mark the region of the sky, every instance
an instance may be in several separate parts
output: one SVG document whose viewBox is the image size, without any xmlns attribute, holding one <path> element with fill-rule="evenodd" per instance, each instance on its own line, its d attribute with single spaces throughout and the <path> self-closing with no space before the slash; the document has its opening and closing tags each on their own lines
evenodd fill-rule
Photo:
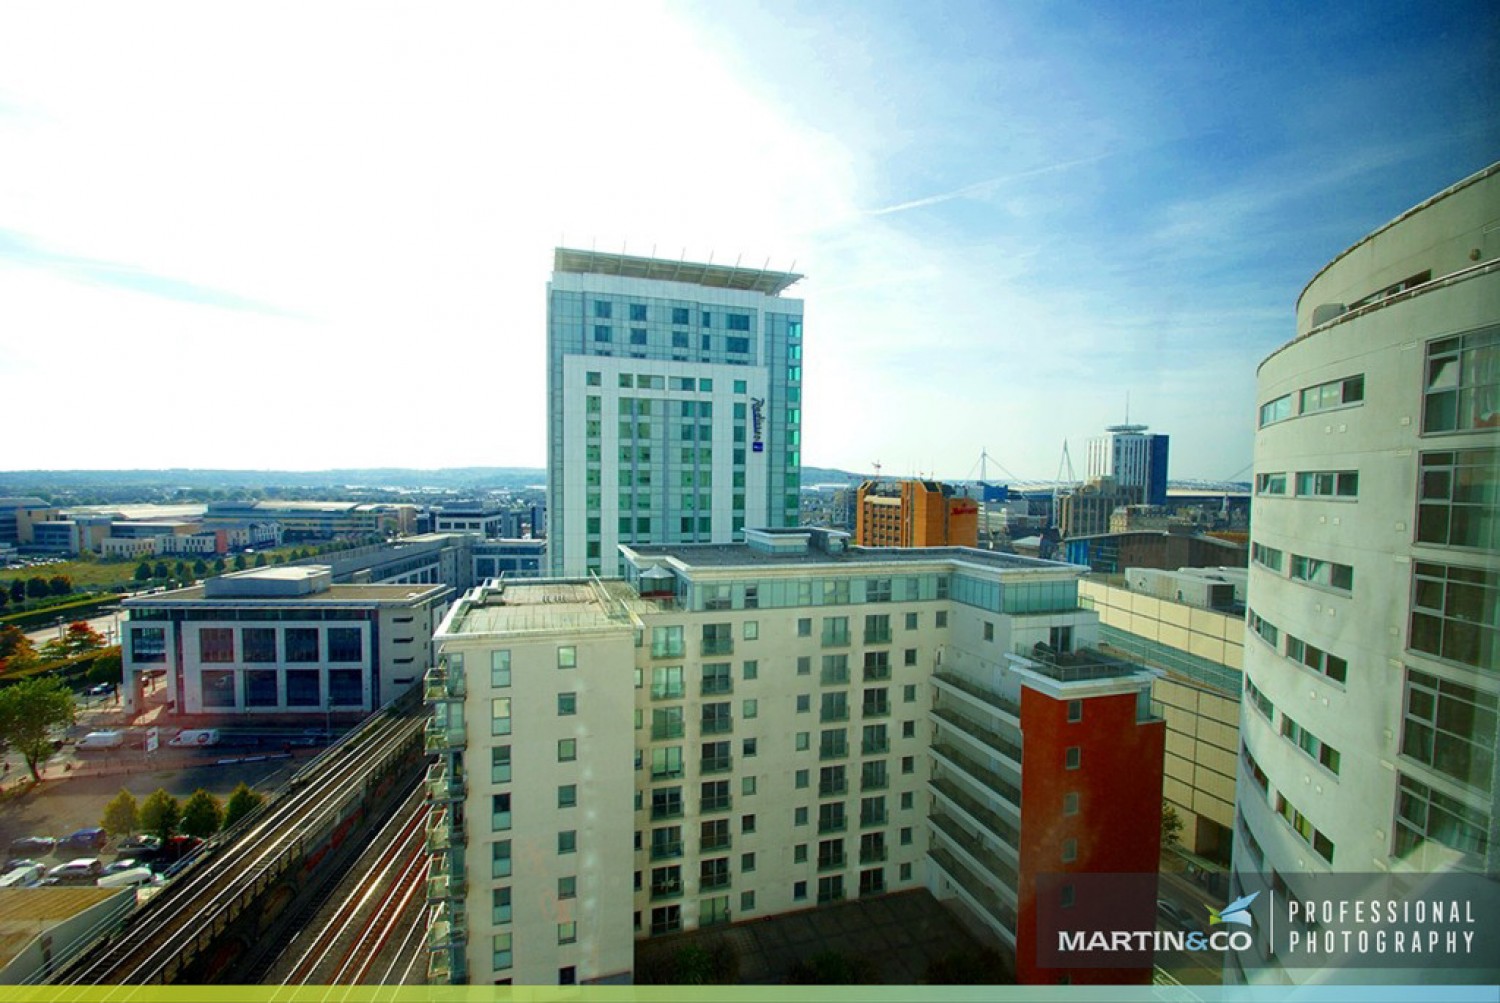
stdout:
<svg viewBox="0 0 1500 1003">
<path fill-rule="evenodd" d="M 804 464 L 901 475 L 976 477 L 985 451 L 991 479 L 1050 479 L 1085 466 L 1087 439 L 1126 417 L 1172 436 L 1172 478 L 1249 479 L 1257 363 L 1293 335 L 1295 297 L 1322 265 L 1368 232 L 1500 156 L 1500 7 L 1485 3 L 800 3 L 35 3 L 0 5 L 0 398 L 10 419 L 0 434 L 0 469 L 545 466 L 545 287 L 556 245 L 796 270 L 807 277 L 786 293 L 805 300 Z"/>
</svg>

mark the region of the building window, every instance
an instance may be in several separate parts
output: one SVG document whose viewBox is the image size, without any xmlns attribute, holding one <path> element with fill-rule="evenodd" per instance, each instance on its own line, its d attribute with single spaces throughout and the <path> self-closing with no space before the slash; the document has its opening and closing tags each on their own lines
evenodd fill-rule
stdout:
<svg viewBox="0 0 1500 1003">
<path fill-rule="evenodd" d="M 1065 748 L 1065 768 L 1069 770 L 1079 769 L 1081 764 L 1081 747 L 1075 746 Z"/>
<path fill-rule="evenodd" d="M 847 646 L 851 643 L 847 616 L 823 618 L 821 643 L 823 647 Z"/>
<path fill-rule="evenodd" d="M 1419 502 L 1415 542 L 1429 545 L 1473 548 L 1493 553 L 1500 550 L 1500 516 L 1496 515 L 1495 499 L 1500 496 L 1500 450 L 1490 448 L 1458 450 L 1421 454 L 1419 471 Z"/>
<path fill-rule="evenodd" d="M 1285 472 L 1257 474 L 1255 480 L 1255 490 L 1257 495 L 1271 495 L 1278 496 L 1287 494 L 1287 476 Z"/>
<path fill-rule="evenodd" d="M 656 659 L 665 658 L 682 658 L 685 653 L 685 647 L 682 626 L 669 626 L 665 627 L 652 627 L 652 658 Z"/>
<path fill-rule="evenodd" d="M 511 684 L 511 675 L 510 654 L 509 650 L 491 651 L 491 688 L 508 688 Z"/>
<path fill-rule="evenodd" d="M 1406 694 L 1401 747 L 1402 754 L 1464 784 L 1489 793 L 1493 773 L 1497 731 L 1497 696 L 1408 668 L 1406 672 Z"/>
<path fill-rule="evenodd" d="M 651 935 L 656 936 L 675 932 L 681 929 L 681 923 L 680 906 L 675 905 L 653 908 L 651 912 Z"/>
<path fill-rule="evenodd" d="M 559 669 L 571 669 L 576 668 L 576 647 L 571 645 L 559 646 L 557 650 L 557 665 Z"/>
<path fill-rule="evenodd" d="M 935 626 L 939 628 L 946 628 L 948 624 L 948 616 L 947 611 L 940 611 L 935 612 Z"/>
<path fill-rule="evenodd" d="M 492 922 L 497 925 L 512 922 L 511 888 L 506 887 L 492 889 Z"/>
<path fill-rule="evenodd" d="M 508 933 L 492 935 L 492 968 L 496 971 L 503 971 L 512 968 L 512 934 Z"/>
<path fill-rule="evenodd" d="M 1252 561 L 1278 574 L 1282 572 L 1284 564 L 1284 553 L 1280 550 L 1257 543 L 1252 543 L 1251 551 Z"/>
<path fill-rule="evenodd" d="M 492 878 L 510 877 L 512 871 L 511 854 L 511 840 L 498 840 L 492 844 Z"/>
<path fill-rule="evenodd" d="M 557 850 L 558 854 L 563 855 L 575 853 L 577 849 L 577 835 L 576 830 L 565 830 L 559 832 L 557 836 Z"/>
<path fill-rule="evenodd" d="M 557 694 L 557 708 L 559 716 L 574 716 L 577 712 L 577 694 L 573 692 L 565 692 Z"/>
<path fill-rule="evenodd" d="M 594 300 L 594 317 L 597 319 L 611 319 L 612 315 L 612 303 L 607 301 Z"/>
<path fill-rule="evenodd" d="M 1268 644 L 1279 650 L 1280 646 L 1280 632 L 1278 628 L 1258 615 L 1254 610 L 1250 609 L 1247 616 L 1247 621 L 1252 631 Z"/>
<path fill-rule="evenodd" d="M 559 740 L 557 745 L 558 749 L 558 762 L 568 762 L 575 761 L 577 757 L 576 752 L 577 744 L 575 739 L 570 738 Z"/>
<path fill-rule="evenodd" d="M 807 881 L 796 881 L 793 887 L 793 901 L 804 901 L 808 898 Z"/>
<path fill-rule="evenodd" d="M 576 942 L 577 938 L 577 925 L 576 921 L 561 922 L 557 926 L 557 943 L 560 945 L 572 944 Z M 563 984 L 573 984 L 570 982 Z"/>
<path fill-rule="evenodd" d="M 1422 433 L 1446 432 L 1495 427 L 1500 409 L 1500 326 L 1431 342 L 1427 345 L 1427 364 Z"/>
<path fill-rule="evenodd" d="M 1462 853 L 1471 854 L 1482 860 L 1486 858 L 1491 821 L 1489 814 L 1482 809 L 1436 790 L 1403 773 L 1398 775 L 1398 792 L 1393 851 L 1396 856 L 1404 859 L 1428 840 Z"/>
<path fill-rule="evenodd" d="M 1413 566 L 1413 594 L 1408 646 L 1413 650 L 1478 668 L 1491 669 L 1497 664 L 1496 638 L 1500 630 L 1500 572 L 1416 561 Z"/>
<path fill-rule="evenodd" d="M 1080 722 L 1083 717 L 1083 701 L 1075 699 L 1067 701 L 1067 721 L 1070 723 Z"/>
<path fill-rule="evenodd" d="M 799 789 L 807 788 L 810 783 L 810 771 L 807 769 L 799 769 L 795 771 L 794 779 L 795 787 Z"/>
<path fill-rule="evenodd" d="M 557 878 L 557 896 L 559 900 L 563 900 L 576 898 L 577 892 L 577 877 L 570 875 Z"/>
<path fill-rule="evenodd" d="M 498 784 L 510 782 L 512 778 L 511 773 L 511 746 L 497 746 L 492 749 L 492 783 Z"/>
<path fill-rule="evenodd" d="M 904 775 L 910 775 L 915 773 L 915 756 L 903 756 L 901 759 L 901 773 Z"/>
<path fill-rule="evenodd" d="M 651 816 L 653 820 L 665 819 L 681 817 L 683 813 L 682 787 L 673 787 L 652 790 L 652 807 Z"/>
<path fill-rule="evenodd" d="M 612 341 L 612 329 L 610 325 L 594 325 L 594 341 L 597 343 L 608 343 Z"/>
<path fill-rule="evenodd" d="M 318 630 L 314 628 L 288 628 L 284 631 L 283 640 L 285 648 L 285 662 L 305 663 L 319 661 L 319 649 Z"/>
<path fill-rule="evenodd" d="M 1305 414 L 1362 402 L 1364 398 L 1364 375 L 1357 375 L 1303 389 L 1300 393 L 1300 413 Z"/>
<path fill-rule="evenodd" d="M 1288 635 L 1286 641 L 1286 656 L 1338 683 L 1345 683 L 1347 674 L 1347 662 L 1342 658 L 1333 655 L 1292 635 Z"/>
<path fill-rule="evenodd" d="M 492 735 L 497 736 L 510 735 L 512 726 L 511 713 L 511 697 L 491 699 L 492 709 Z"/>
<path fill-rule="evenodd" d="M 1062 841 L 1061 854 L 1061 862 L 1068 863 L 1077 861 L 1078 850 L 1076 838 L 1067 838 Z"/>
<path fill-rule="evenodd" d="M 1355 498 L 1358 494 L 1358 473 L 1354 471 L 1307 471 L 1296 474 L 1296 488 L 1298 496 L 1322 497 Z"/>
<path fill-rule="evenodd" d="M 1334 859 L 1334 844 L 1309 821 L 1282 793 L 1277 792 L 1275 809 L 1298 835 L 1331 865 Z"/>
<path fill-rule="evenodd" d="M 1266 403 L 1259 408 L 1259 427 L 1264 427 L 1291 418 L 1293 401 L 1291 395 L 1287 394 Z"/>
<path fill-rule="evenodd" d="M 753 698 L 742 700 L 742 718 L 746 720 L 755 719 L 758 715 L 758 700 Z"/>
<path fill-rule="evenodd" d="M 1068 792 L 1064 794 L 1063 805 L 1063 813 L 1066 817 L 1078 814 L 1080 801 L 1078 792 Z"/>
<path fill-rule="evenodd" d="M 683 670 L 681 666 L 653 666 L 652 674 L 651 700 L 674 700 L 683 698 L 684 692 Z"/>
<path fill-rule="evenodd" d="M 1293 554 L 1291 558 L 1291 578 L 1311 584 L 1343 591 L 1352 591 L 1354 572 L 1351 566 L 1301 555 Z"/>
<path fill-rule="evenodd" d="M 1338 751 L 1322 741 L 1315 735 L 1299 724 L 1289 716 L 1283 713 L 1281 724 L 1281 734 L 1309 756 L 1333 773 L 1338 774 L 1340 770 L 1340 755 Z"/>
<path fill-rule="evenodd" d="M 756 814 L 747 814 L 741 816 L 741 830 L 742 834 L 753 834 L 756 830 Z M 754 777 L 744 779 L 751 781 L 750 788 L 745 793 L 754 794 Z"/>
<path fill-rule="evenodd" d="M 577 786 L 571 785 L 562 785 L 558 787 L 557 806 L 561 809 L 572 808 L 577 806 Z"/>
<path fill-rule="evenodd" d="M 1252 706 L 1269 722 L 1274 720 L 1274 708 L 1270 699 L 1263 694 L 1247 675 L 1245 679 L 1245 690 Z"/>
</svg>

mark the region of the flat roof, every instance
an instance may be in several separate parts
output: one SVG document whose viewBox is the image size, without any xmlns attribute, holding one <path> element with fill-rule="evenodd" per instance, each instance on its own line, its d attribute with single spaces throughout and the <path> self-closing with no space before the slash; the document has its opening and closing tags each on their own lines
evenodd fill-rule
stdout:
<svg viewBox="0 0 1500 1003">
<path fill-rule="evenodd" d="M 154 607 L 202 604 L 233 606 L 325 605 L 331 603 L 398 603 L 425 598 L 450 588 L 440 584 L 332 584 L 326 590 L 297 595 L 206 597 L 204 586 L 197 585 L 151 596 L 142 596 L 126 599 L 122 605 L 128 607 Z"/>
<path fill-rule="evenodd" d="M 642 558 L 671 558 L 688 567 L 716 567 L 839 564 L 864 565 L 947 562 L 975 564 L 1000 570 L 1074 570 L 1081 566 L 1005 553 L 965 547 L 849 547 L 841 553 L 829 553 L 812 546 L 806 552 L 773 553 L 757 550 L 741 544 L 683 544 L 631 545 L 626 549 Z"/>
<path fill-rule="evenodd" d="M 707 287 L 752 291 L 775 297 L 805 276 L 798 273 L 654 258 L 563 248 L 555 248 L 554 272 L 586 274 L 597 274 L 686 283 Z"/>
<path fill-rule="evenodd" d="M 102 888 L 95 886 L 44 887 L 0 889 L 0 969 L 14 961 L 25 947 L 46 931 L 98 904 L 121 894 L 135 895 L 134 889 Z"/>
<path fill-rule="evenodd" d="M 555 580 L 535 579 L 506 584 L 500 589 L 484 586 L 469 593 L 439 633 L 439 637 L 476 634 L 602 630 L 632 627 L 630 613 L 649 613 L 657 611 L 656 605 L 641 600 L 629 585 L 619 580 Z"/>
</svg>

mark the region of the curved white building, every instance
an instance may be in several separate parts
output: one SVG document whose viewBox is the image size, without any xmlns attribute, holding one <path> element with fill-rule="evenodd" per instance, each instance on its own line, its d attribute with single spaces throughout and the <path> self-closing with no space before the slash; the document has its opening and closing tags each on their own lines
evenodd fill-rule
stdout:
<svg viewBox="0 0 1500 1003">
<path fill-rule="evenodd" d="M 1500 163 L 1435 195 L 1349 248 L 1315 275 L 1297 302 L 1297 337 L 1264 360 L 1258 371 L 1256 471 L 1234 860 L 1240 890 L 1277 886 L 1296 894 L 1299 874 L 1459 869 L 1496 873 L 1496 711 L 1500 682 L 1500 520 L 1496 506 L 1500 450 Z M 1242 975 L 1226 971 L 1226 981 L 1304 980 L 1308 970 L 1258 969 L 1245 957 Z"/>
</svg>

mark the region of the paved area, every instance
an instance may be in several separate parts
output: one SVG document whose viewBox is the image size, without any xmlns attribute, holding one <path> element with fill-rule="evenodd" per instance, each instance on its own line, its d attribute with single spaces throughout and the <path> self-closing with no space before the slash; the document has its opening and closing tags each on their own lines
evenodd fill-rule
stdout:
<svg viewBox="0 0 1500 1003">
<path fill-rule="evenodd" d="M 957 917 L 923 889 L 851 902 L 645 941 L 638 948 L 638 961 L 648 953 L 662 952 L 668 956 L 690 943 L 708 949 L 713 941 L 724 940 L 737 953 L 740 984 L 784 984 L 793 965 L 824 952 L 836 952 L 849 958 L 856 966 L 869 973 L 870 984 L 912 984 L 920 982 L 928 963 L 957 952 L 980 952 L 983 948 Z"/>
</svg>

